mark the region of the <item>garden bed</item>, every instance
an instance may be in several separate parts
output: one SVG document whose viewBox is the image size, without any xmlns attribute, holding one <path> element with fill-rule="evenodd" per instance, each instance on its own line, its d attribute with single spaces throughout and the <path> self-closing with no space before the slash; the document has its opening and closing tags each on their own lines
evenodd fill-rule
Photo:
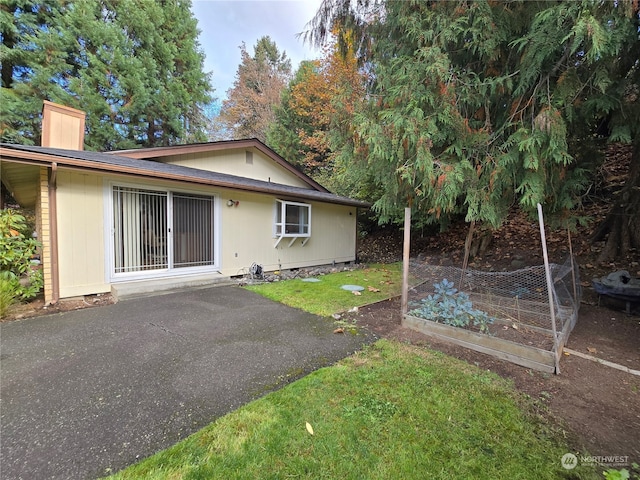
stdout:
<svg viewBox="0 0 640 480">
<path fill-rule="evenodd" d="M 556 372 L 556 357 L 552 348 L 549 350 L 530 345 L 526 345 L 488 334 L 481 333 L 462 328 L 442 324 L 406 314 L 403 319 L 402 325 L 429 336 L 503 359 L 519 365 L 545 372 L 552 373 Z M 490 331 L 500 332 L 503 328 L 494 326 Z M 542 334 L 534 333 L 538 338 Z M 510 334 L 514 334 L 508 330 L 504 330 Z"/>
<path fill-rule="evenodd" d="M 568 261 L 563 265 L 551 264 L 553 292 L 548 294 L 543 267 L 532 267 L 510 272 L 485 272 L 412 262 L 410 267 L 411 277 L 423 280 L 409 290 L 409 308 L 403 319 L 402 324 L 421 333 L 530 368 L 551 373 L 559 373 L 559 357 L 577 318 L 580 292 L 574 283 L 578 277 L 573 263 Z M 549 304 L 549 298 L 553 298 L 552 309 Z"/>
</svg>

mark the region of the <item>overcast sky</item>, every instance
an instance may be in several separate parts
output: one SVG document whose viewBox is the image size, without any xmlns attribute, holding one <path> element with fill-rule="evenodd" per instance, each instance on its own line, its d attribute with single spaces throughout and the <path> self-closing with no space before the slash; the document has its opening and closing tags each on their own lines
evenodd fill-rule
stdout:
<svg viewBox="0 0 640 480">
<path fill-rule="evenodd" d="M 297 69 L 300 61 L 320 58 L 320 53 L 296 38 L 296 34 L 305 30 L 305 26 L 314 16 L 322 0 L 192 0 L 192 11 L 197 20 L 200 33 L 199 40 L 205 55 L 205 72 L 212 72 L 212 83 L 215 89 L 214 95 L 221 100 L 226 97 L 226 91 L 232 87 L 241 58 L 239 46 L 244 42 L 250 55 L 253 55 L 253 48 L 260 37 L 269 36 L 276 44 L 280 52 L 284 51 L 291 60 L 293 70 Z"/>
</svg>

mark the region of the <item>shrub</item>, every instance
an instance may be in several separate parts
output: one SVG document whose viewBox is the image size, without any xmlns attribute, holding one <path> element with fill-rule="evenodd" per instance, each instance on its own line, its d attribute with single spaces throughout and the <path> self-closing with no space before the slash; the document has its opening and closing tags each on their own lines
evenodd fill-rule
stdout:
<svg viewBox="0 0 640 480">
<path fill-rule="evenodd" d="M 3 318 L 6 314 L 10 306 L 16 302 L 16 289 L 15 282 L 13 282 L 0 276 L 0 318 Z"/>
<path fill-rule="evenodd" d="M 40 245 L 31 235 L 31 229 L 23 215 L 12 209 L 0 210 L 0 279 L 2 279 L 2 287 L 3 295 L 7 295 L 7 292 L 12 291 L 14 300 L 28 300 L 36 296 L 43 286 L 43 276 L 41 270 L 32 261 L 35 256 Z"/>
</svg>

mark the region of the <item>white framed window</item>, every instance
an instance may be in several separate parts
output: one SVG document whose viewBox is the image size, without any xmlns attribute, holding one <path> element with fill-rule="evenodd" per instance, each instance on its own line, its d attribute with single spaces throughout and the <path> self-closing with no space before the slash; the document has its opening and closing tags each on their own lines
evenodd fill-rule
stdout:
<svg viewBox="0 0 640 480">
<path fill-rule="evenodd" d="M 276 200 L 276 210 L 274 230 L 275 237 L 280 238 L 288 238 L 311 237 L 311 206 L 310 204 L 280 200 Z"/>
</svg>

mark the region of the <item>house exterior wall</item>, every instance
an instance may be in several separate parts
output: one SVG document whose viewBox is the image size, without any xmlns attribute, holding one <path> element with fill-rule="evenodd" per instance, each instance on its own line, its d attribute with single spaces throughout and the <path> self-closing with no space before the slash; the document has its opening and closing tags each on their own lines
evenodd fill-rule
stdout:
<svg viewBox="0 0 640 480">
<path fill-rule="evenodd" d="M 49 193 L 48 188 L 48 173 L 47 168 L 43 167 L 40 170 L 35 211 L 36 219 L 36 230 L 38 233 L 38 240 L 41 244 L 41 264 L 43 267 L 44 284 L 43 291 L 46 304 L 53 300 L 53 286 L 52 271 L 51 267 L 52 263 L 51 249 L 50 226 Z"/>
<path fill-rule="evenodd" d="M 290 247 L 291 238 L 284 238 L 274 247 L 278 239 L 274 236 L 275 207 L 276 197 L 256 194 L 233 194 L 233 200 L 240 201 L 237 207 L 227 207 L 223 196 L 222 213 L 223 217 L 221 237 L 222 265 L 221 273 L 227 276 L 239 275 L 247 272 L 252 263 L 258 263 L 267 271 L 354 261 L 356 244 L 356 208 L 351 207 L 313 202 L 308 202 L 311 206 L 311 236 L 303 246 L 303 238 L 297 238 Z"/>
<path fill-rule="evenodd" d="M 43 119 L 42 126 L 41 145 L 45 147 L 50 147 L 77 150 L 83 150 L 85 119 L 85 113 L 81 111 L 66 106 L 55 104 L 45 100 L 43 107 Z"/>
<path fill-rule="evenodd" d="M 215 196 L 217 205 L 219 244 L 219 268 L 211 273 L 228 277 L 247 273 L 252 263 L 258 263 L 267 271 L 354 261 L 356 244 L 356 208 L 319 202 L 308 202 L 311 206 L 311 236 L 303 246 L 301 237 L 290 245 L 291 238 L 283 238 L 275 248 L 277 239 L 274 235 L 275 212 L 277 196 L 237 191 L 231 189 L 209 188 L 176 182 L 139 180 L 124 176 L 103 176 L 59 169 L 57 177 L 57 207 L 60 298 L 106 292 L 111 290 L 109 266 L 111 254 L 109 244 L 110 224 L 107 218 L 110 188 L 112 184 L 151 189 L 166 188 L 176 192 L 198 193 Z M 227 201 L 231 199 L 239 203 L 228 208 Z M 175 276 L 188 276 L 188 273 L 174 271 Z M 43 232 L 47 227 L 43 216 Z M 46 168 L 43 181 L 46 188 Z"/>
<path fill-rule="evenodd" d="M 305 188 L 309 188 L 308 184 L 294 174 L 279 165 L 259 151 L 239 149 L 221 152 L 211 152 L 179 155 L 160 158 L 163 163 L 167 163 L 204 170 L 233 175 L 269 182 Z M 247 158 L 247 152 L 251 153 L 251 162 Z"/>
<path fill-rule="evenodd" d="M 59 281 L 60 297 L 64 298 L 110 291 L 110 286 L 105 279 L 104 193 L 102 179 L 95 175 L 59 170 L 57 176 L 57 193 L 58 249 Z"/>
</svg>

